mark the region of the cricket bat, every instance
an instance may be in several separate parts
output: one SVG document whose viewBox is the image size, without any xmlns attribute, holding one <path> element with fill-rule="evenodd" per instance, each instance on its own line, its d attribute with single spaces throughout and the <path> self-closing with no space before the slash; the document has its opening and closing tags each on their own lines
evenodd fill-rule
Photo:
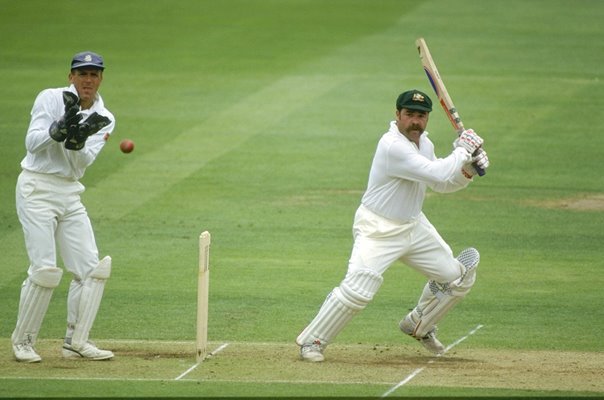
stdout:
<svg viewBox="0 0 604 400">
<path fill-rule="evenodd" d="M 458 135 L 464 131 L 464 125 L 458 112 L 447 90 L 429 50 L 425 40 L 422 38 L 417 38 L 416 44 L 424 70 L 431 85 L 437 96 L 439 103 L 440 103 L 453 127 Z M 472 164 L 477 171 L 479 176 L 485 175 L 486 171 L 475 164 Z"/>
</svg>

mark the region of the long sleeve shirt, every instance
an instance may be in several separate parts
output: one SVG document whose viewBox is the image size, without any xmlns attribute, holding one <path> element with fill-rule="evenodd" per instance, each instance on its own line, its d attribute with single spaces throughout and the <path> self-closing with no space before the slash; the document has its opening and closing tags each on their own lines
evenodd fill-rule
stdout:
<svg viewBox="0 0 604 400">
<path fill-rule="evenodd" d="M 98 93 L 93 105 L 90 109 L 80 110 L 83 121 L 94 112 L 107 117 L 111 120 L 110 124 L 88 138 L 85 147 L 78 151 L 66 149 L 63 142 L 58 142 L 52 139 L 49 134 L 49 128 L 53 122 L 59 119 L 65 113 L 62 92 L 67 90 L 77 95 L 76 88 L 72 84 L 71 87 L 46 89 L 39 93 L 34 103 L 31 113 L 31 121 L 26 135 L 25 144 L 27 153 L 21 163 L 21 167 L 25 170 L 40 173 L 57 175 L 72 180 L 78 180 L 84 175 L 86 168 L 92 164 L 104 146 L 108 137 L 115 127 L 115 118 L 105 107 L 102 98 Z"/>
<path fill-rule="evenodd" d="M 437 158 L 434 152 L 434 146 L 428 137 L 428 132 L 424 132 L 420 138 L 419 147 L 399 132 L 396 122 L 392 121 L 388 131 L 381 137 L 376 150 L 369 175 L 367 188 L 361 200 L 362 204 L 373 212 L 383 217 L 397 221 L 406 221 L 415 218 L 421 213 L 427 187 L 437 192 L 454 192 L 467 186 L 471 180 L 464 177 L 461 171 L 463 165 L 471 161 L 471 155 L 462 147 L 455 148 L 451 154 L 444 158 Z"/>
</svg>

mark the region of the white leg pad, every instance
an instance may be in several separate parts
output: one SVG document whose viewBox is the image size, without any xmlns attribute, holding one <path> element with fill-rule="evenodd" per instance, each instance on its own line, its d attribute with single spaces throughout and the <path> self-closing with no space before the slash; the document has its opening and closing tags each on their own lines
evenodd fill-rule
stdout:
<svg viewBox="0 0 604 400">
<path fill-rule="evenodd" d="M 54 289 L 59 285 L 63 271 L 55 267 L 42 267 L 30 275 L 24 282 L 22 287 L 17 322 L 16 327 L 11 336 L 13 344 L 19 344 L 25 342 L 34 345 L 42 323 L 50 302 Z"/>
<path fill-rule="evenodd" d="M 88 278 L 84 281 L 78 310 L 78 314 L 71 342 L 72 347 L 77 350 L 81 348 L 88 342 L 89 334 L 97 314 L 103 294 L 106 281 L 110 276 L 111 270 L 111 257 L 107 256 L 100 261 L 98 265 Z"/>
<path fill-rule="evenodd" d="M 372 270 L 366 269 L 353 272 L 347 275 L 338 288 L 334 288 L 332 292 L 328 295 L 317 315 L 296 339 L 296 343 L 299 345 L 310 343 L 317 343 L 324 347 L 333 340 L 356 314 L 366 307 L 373 298 L 383 281 L 382 276 Z"/>
<path fill-rule="evenodd" d="M 409 315 L 415 326 L 412 335 L 417 338 L 422 338 L 432 331 L 437 323 L 456 305 L 465 297 L 475 283 L 476 271 L 480 258 L 477 250 L 473 248 L 469 248 L 462 251 L 457 258 L 462 266 L 462 273 L 460 277 L 454 281 L 449 283 L 439 283 L 432 280 L 427 283 L 418 302 L 418 304 Z"/>
<path fill-rule="evenodd" d="M 413 322 L 415 326 L 411 335 L 417 338 L 424 338 L 429 332 L 433 330 L 436 325 L 455 305 L 461 301 L 462 297 L 447 295 L 439 291 L 435 292 L 433 291 L 437 286 L 436 282 L 430 281 L 425 287 L 417 306 L 411 312 L 408 316 Z"/>
</svg>

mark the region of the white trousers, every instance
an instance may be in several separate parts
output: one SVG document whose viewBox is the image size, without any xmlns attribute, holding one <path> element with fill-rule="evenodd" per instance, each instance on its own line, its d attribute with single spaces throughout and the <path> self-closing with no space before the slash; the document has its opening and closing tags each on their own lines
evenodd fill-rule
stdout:
<svg viewBox="0 0 604 400">
<path fill-rule="evenodd" d="M 82 288 L 82 283 L 99 263 L 98 252 L 92 227 L 86 210 L 79 196 L 85 189 L 81 183 L 52 175 L 22 171 L 18 178 L 16 189 L 16 203 L 17 213 L 23 229 L 26 248 L 30 262 L 28 276 L 41 267 L 57 267 L 57 246 L 66 269 L 73 274 L 73 280 L 70 285 L 67 304 L 68 312 L 68 324 L 75 324 Z"/>
<path fill-rule="evenodd" d="M 441 283 L 450 282 L 460 277 L 463 271 L 463 267 L 453 255 L 450 247 L 442 238 L 423 213 L 413 220 L 402 223 L 384 218 L 378 215 L 361 205 L 356 212 L 353 228 L 354 244 L 349 262 L 348 273 L 362 269 L 370 269 L 382 275 L 394 262 L 398 260 L 421 273 L 431 280 Z"/>
</svg>

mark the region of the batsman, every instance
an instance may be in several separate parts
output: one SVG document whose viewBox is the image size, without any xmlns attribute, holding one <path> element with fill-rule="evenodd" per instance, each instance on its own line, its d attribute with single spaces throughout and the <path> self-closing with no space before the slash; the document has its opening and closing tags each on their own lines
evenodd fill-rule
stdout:
<svg viewBox="0 0 604 400">
<path fill-rule="evenodd" d="M 378 143 L 369 174 L 368 184 L 354 218 L 353 231 L 354 242 L 346 274 L 341 282 L 328 295 L 316 315 L 296 339 L 302 359 L 313 362 L 323 361 L 325 349 L 355 316 L 371 302 L 383 282 L 383 275 L 394 262 L 400 261 L 425 276 L 427 280 L 416 306 L 399 321 L 399 330 L 418 341 L 433 354 L 444 354 L 445 348 L 436 336 L 437 325 L 453 307 L 465 297 L 475 283 L 479 254 L 475 248 L 466 248 L 455 257 L 450 247 L 443 239 L 422 211 L 426 190 L 444 193 L 454 192 L 467 187 L 478 173 L 478 169 L 486 170 L 489 166 L 488 154 L 482 149 L 483 139 L 470 129 L 464 130 L 454 142 L 452 152 L 444 158 L 436 158 L 433 142 L 429 138 L 426 129 L 433 103 L 426 94 L 418 90 L 409 90 L 397 96 L 395 118 Z"/>
</svg>

